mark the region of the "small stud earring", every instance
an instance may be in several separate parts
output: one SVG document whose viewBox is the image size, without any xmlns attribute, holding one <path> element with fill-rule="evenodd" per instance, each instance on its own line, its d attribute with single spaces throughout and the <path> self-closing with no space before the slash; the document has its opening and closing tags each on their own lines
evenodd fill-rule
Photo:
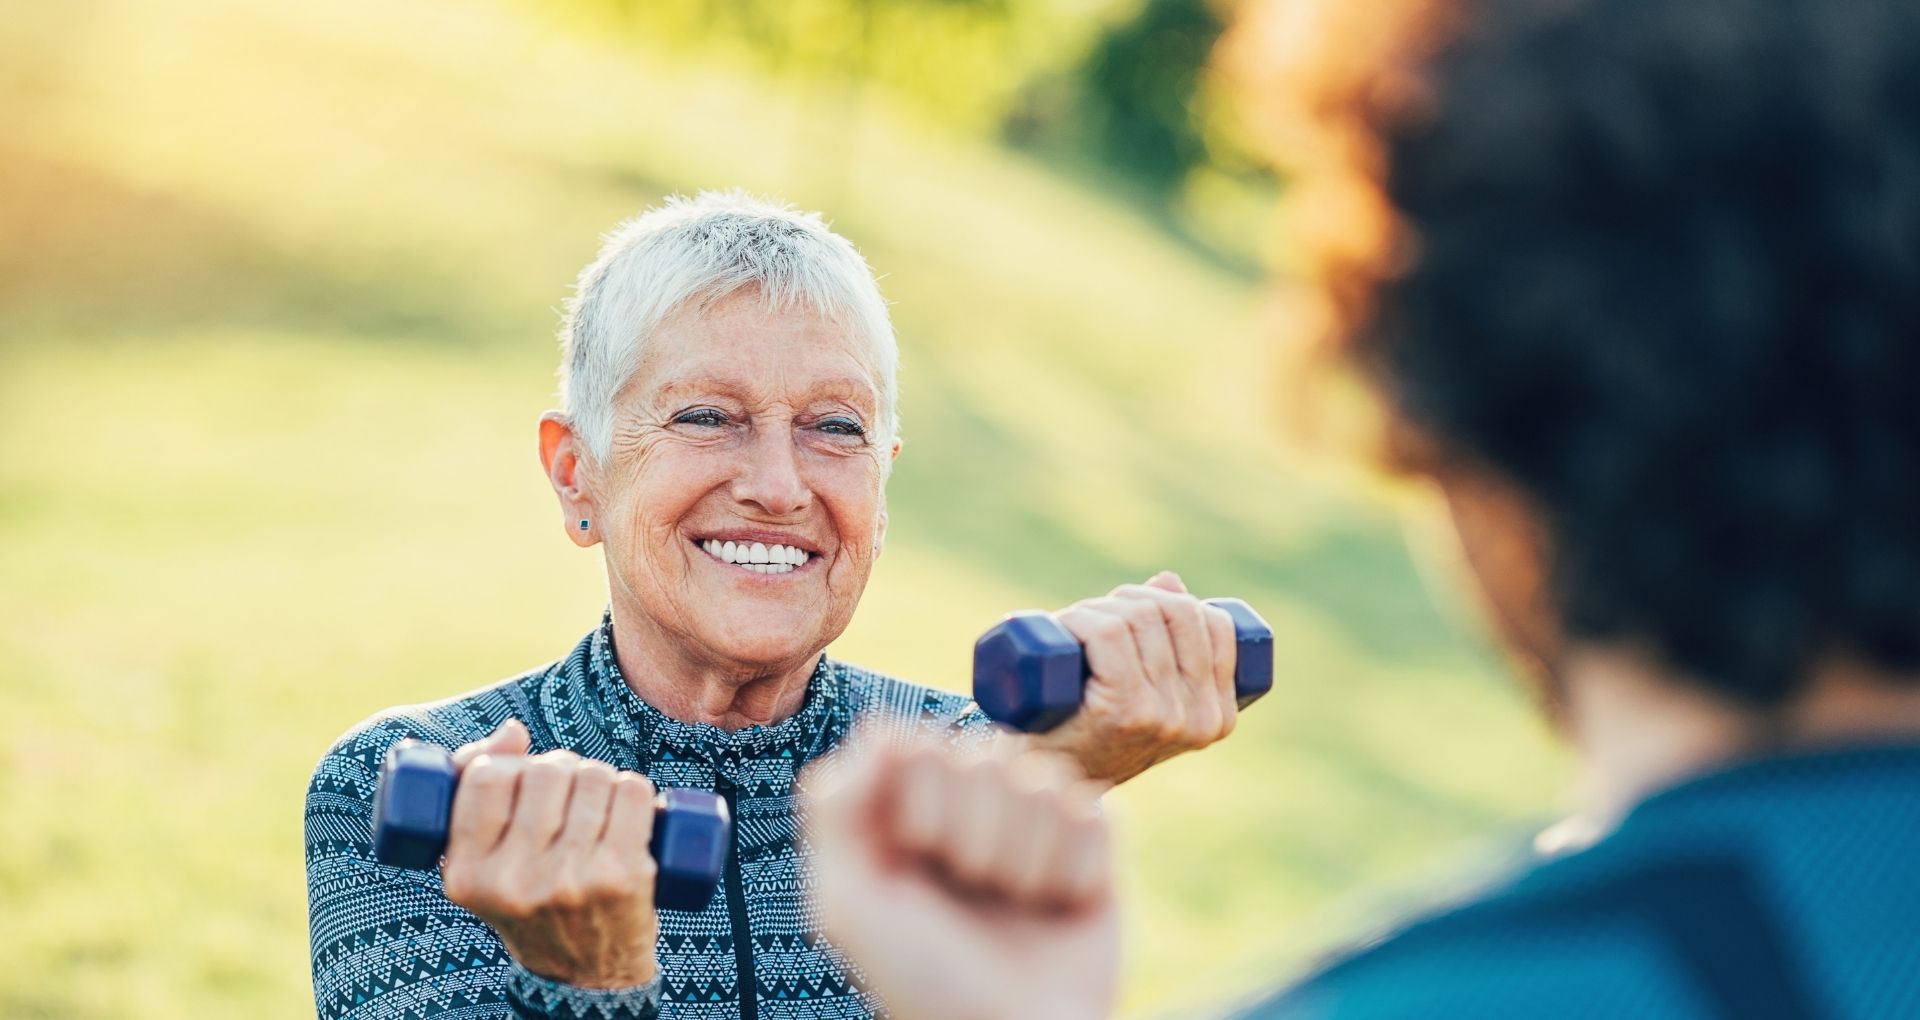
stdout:
<svg viewBox="0 0 1920 1020">
<path fill-rule="evenodd" d="M 585 532 L 589 530 L 590 526 L 590 521 L 586 518 L 581 518 L 578 523 L 578 527 L 580 531 Z"/>
</svg>

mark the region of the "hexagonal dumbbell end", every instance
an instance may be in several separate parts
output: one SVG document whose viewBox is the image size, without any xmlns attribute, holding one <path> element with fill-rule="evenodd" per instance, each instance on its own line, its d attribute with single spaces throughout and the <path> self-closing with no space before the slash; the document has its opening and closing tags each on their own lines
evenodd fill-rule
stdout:
<svg viewBox="0 0 1920 1020">
<path fill-rule="evenodd" d="M 1207 604 L 1224 609 L 1232 618 L 1236 633 L 1235 685 L 1238 707 L 1244 708 L 1267 693 L 1273 685 L 1273 634 L 1270 626 L 1244 600 L 1223 597 L 1205 600 Z"/>
<path fill-rule="evenodd" d="M 1049 614 L 1036 611 L 1012 613 L 985 633 L 976 643 L 974 658 L 974 697 L 988 717 L 1024 732 L 1040 732 L 1053 728 L 1072 715 L 1080 703 L 1086 674 L 1080 644 Z"/>
<path fill-rule="evenodd" d="M 397 867 L 421 870 L 434 868 L 445 849 L 453 796 L 458 776 L 452 757 L 444 748 L 407 738 L 390 747 L 382 765 L 374 799 L 373 816 L 374 854 L 381 863 Z"/>
<path fill-rule="evenodd" d="M 711 792 L 680 788 L 662 790 L 649 848 L 657 866 L 655 902 L 658 909 L 697 912 L 706 907 L 720 881 L 730 847 L 730 818 L 726 800 Z"/>
<path fill-rule="evenodd" d="M 408 738 L 391 746 L 384 760 L 375 792 L 373 818 L 374 854 L 381 863 L 396 867 L 424 870 L 436 867 L 445 850 L 458 772 L 447 749 Z M 731 820 L 725 800 L 708 791 L 668 788 L 657 799 L 650 849 L 657 866 L 654 901 L 659 909 L 695 912 L 704 909 L 721 880 L 730 844 Z"/>
</svg>

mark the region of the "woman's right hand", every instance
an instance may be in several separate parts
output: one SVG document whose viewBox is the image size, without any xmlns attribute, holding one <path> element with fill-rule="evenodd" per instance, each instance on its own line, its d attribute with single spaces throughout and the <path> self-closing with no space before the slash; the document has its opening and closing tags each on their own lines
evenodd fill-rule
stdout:
<svg viewBox="0 0 1920 1020">
<path fill-rule="evenodd" d="M 807 830 L 816 866 L 814 901 L 828 934 L 862 970 L 895 1014 L 923 1020 L 1096 1020 L 1110 1015 L 1117 981 L 1118 937 L 1107 828 L 1098 808 L 1098 791 L 1064 755 L 1014 754 L 1010 745 L 984 755 L 935 744 L 904 749 L 857 737 L 825 770 L 810 773 L 804 782 Z"/>
<path fill-rule="evenodd" d="M 658 971 L 654 953 L 659 924 L 653 898 L 656 866 L 648 850 L 655 809 L 655 788 L 645 776 L 562 750 L 528 756 L 529 736 L 524 724 L 511 718 L 490 736 L 457 749 L 454 760 L 461 770 L 441 873 L 446 897 L 493 926 L 512 956 L 530 972 L 552 980 L 584 988 L 620 988 L 648 984 Z"/>
</svg>

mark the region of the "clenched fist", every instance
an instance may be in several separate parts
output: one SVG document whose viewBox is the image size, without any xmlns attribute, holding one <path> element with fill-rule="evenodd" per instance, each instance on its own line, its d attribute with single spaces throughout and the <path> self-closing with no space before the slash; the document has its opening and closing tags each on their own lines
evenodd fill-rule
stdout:
<svg viewBox="0 0 1920 1020">
<path fill-rule="evenodd" d="M 1107 828 L 1098 810 L 1098 788 L 1061 757 L 1036 754 L 1016 755 L 1010 741 L 985 754 L 936 745 L 906 748 L 879 746 L 862 735 L 803 780 L 805 818 L 816 868 L 814 902 L 825 930 L 862 970 L 896 1015 L 924 1020 L 1093 1020 L 1110 1014 L 1117 982 L 1118 937 Z"/>
<path fill-rule="evenodd" d="M 647 984 L 655 977 L 658 921 L 653 898 L 656 867 L 648 849 L 654 817 L 655 787 L 645 776 L 561 750 L 528 756 L 529 736 L 523 724 L 510 719 L 490 736 L 455 751 L 461 778 L 454 800 L 442 874 L 446 897 L 492 925 L 515 960 L 534 974 L 583 988 L 620 988 Z"/>
<path fill-rule="evenodd" d="M 1078 710 L 1057 728 L 1026 738 L 1033 747 L 1072 756 L 1089 776 L 1111 783 L 1121 782 L 1174 755 L 1210 745 L 1232 733 L 1239 715 L 1234 680 L 1237 635 L 1230 615 L 1190 594 L 1176 573 L 1162 571 L 1144 584 L 1119 586 L 1106 596 L 1083 600 L 1053 615 L 1082 645 L 1088 675 Z"/>
</svg>

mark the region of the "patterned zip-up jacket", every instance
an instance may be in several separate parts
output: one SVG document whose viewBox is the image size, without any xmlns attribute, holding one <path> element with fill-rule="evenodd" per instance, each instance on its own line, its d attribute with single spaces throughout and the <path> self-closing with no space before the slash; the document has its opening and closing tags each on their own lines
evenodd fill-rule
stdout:
<svg viewBox="0 0 1920 1020">
<path fill-rule="evenodd" d="M 321 759 L 308 789 L 305 819 L 313 982 L 318 1016 L 359 1020 L 496 1020 L 503 1017 L 698 1020 L 841 1020 L 886 1016 L 884 1006 L 818 931 L 806 903 L 808 852 L 797 836 L 795 780 L 800 769 L 838 746 L 859 716 L 894 731 L 968 735 L 985 732 L 986 718 L 966 698 L 905 683 L 821 657 L 800 712 L 778 724 L 732 732 L 670 719 L 637 697 L 622 677 L 613 653 L 610 625 L 604 622 L 561 661 L 494 686 L 441 702 L 389 710 L 350 730 Z M 662 912 L 657 950 L 660 974 L 648 987 L 591 991 L 546 980 L 517 965 L 489 926 L 446 899 L 437 872 L 399 870 L 375 863 L 371 855 L 371 803 L 378 767 L 391 744 L 408 736 L 453 748 L 485 736 L 510 716 L 527 723 L 534 753 L 561 748 L 645 774 L 660 787 L 692 787 L 720 792 L 733 806 L 735 841 L 721 889 L 701 914 Z"/>
</svg>

